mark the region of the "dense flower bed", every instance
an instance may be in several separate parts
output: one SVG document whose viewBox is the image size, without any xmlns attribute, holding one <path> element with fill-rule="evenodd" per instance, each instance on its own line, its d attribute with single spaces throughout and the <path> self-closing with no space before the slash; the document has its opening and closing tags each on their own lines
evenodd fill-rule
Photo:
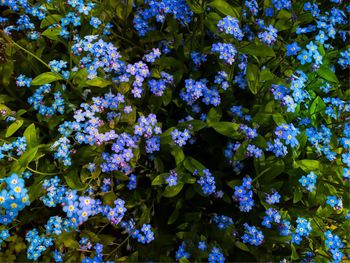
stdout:
<svg viewBox="0 0 350 263">
<path fill-rule="evenodd" d="M 100 0 L 52 0 L 48 1 L 2 0 L 0 20 L 0 181 L 0 227 L 1 261 L 109 262 L 114 261 L 140 262 L 174 261 L 245 262 L 260 261 L 345 262 L 350 259 L 350 154 L 349 23 L 350 5 L 340 0 L 315 1 L 267 0 Z"/>
</svg>

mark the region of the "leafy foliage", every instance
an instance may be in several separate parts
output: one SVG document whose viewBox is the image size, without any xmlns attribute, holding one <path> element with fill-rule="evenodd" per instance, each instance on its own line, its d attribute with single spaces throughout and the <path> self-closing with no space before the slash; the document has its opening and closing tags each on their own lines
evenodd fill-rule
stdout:
<svg viewBox="0 0 350 263">
<path fill-rule="evenodd" d="M 246 1 L 226 0 L 123 0 L 87 1 L 83 0 L 17 1 L 1 1 L 0 76 L 0 228 L 1 260 L 6 261 L 104 262 L 111 261 L 143 262 L 147 261 L 168 262 L 178 261 L 241 262 L 265 261 L 340 262 L 350 260 L 350 102 L 349 75 L 350 53 L 348 29 L 350 6 L 338 0 L 315 2 L 283 0 Z"/>
</svg>

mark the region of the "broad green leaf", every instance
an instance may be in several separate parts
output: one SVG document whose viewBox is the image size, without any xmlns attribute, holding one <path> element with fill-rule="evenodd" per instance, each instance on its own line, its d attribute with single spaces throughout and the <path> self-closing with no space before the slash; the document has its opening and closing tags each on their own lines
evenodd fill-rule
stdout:
<svg viewBox="0 0 350 263">
<path fill-rule="evenodd" d="M 37 138 L 36 131 L 34 123 L 32 123 L 32 124 L 28 126 L 24 132 L 24 135 L 26 139 L 28 148 L 32 148 L 38 144 Z"/>
<path fill-rule="evenodd" d="M 162 94 L 162 98 L 164 106 L 166 106 L 171 102 L 172 98 L 172 90 L 170 88 L 166 88 L 163 95 Z"/>
<path fill-rule="evenodd" d="M 331 82 L 339 83 L 337 82 L 339 82 L 337 77 L 335 73 L 328 67 L 324 66 L 322 66 L 316 71 L 319 76 Z"/>
<path fill-rule="evenodd" d="M 291 243 L 291 248 L 292 252 L 291 257 L 292 260 L 296 260 L 300 257 L 299 256 L 294 245 L 292 244 Z"/>
<path fill-rule="evenodd" d="M 166 183 L 165 178 L 165 177 L 169 175 L 169 173 L 163 173 L 161 174 L 160 174 L 153 179 L 152 184 L 153 185 L 161 185 Z"/>
<path fill-rule="evenodd" d="M 270 182 L 284 171 L 285 167 L 284 161 L 281 159 L 276 159 L 270 157 L 263 161 L 257 160 L 254 161 L 254 165 L 257 172 L 257 177 L 255 178 L 261 178 L 261 181 L 266 182 Z"/>
<path fill-rule="evenodd" d="M 22 167 L 27 167 L 30 162 L 34 160 L 37 154 L 39 147 L 40 146 L 36 146 L 36 147 L 30 149 L 23 154 L 18 160 L 18 164 Z"/>
<path fill-rule="evenodd" d="M 209 125 L 210 127 L 210 124 L 214 122 L 218 122 L 221 118 L 221 114 L 222 115 L 219 109 L 215 108 L 211 108 L 208 113 L 207 116 L 207 122 Z"/>
<path fill-rule="evenodd" d="M 61 27 L 58 27 L 54 28 L 49 28 L 44 31 L 41 35 L 45 36 L 50 39 L 52 40 L 56 40 L 59 41 L 60 39 L 60 37 Z"/>
<path fill-rule="evenodd" d="M 182 189 L 184 185 L 184 184 L 179 182 L 176 186 L 168 186 L 166 187 L 164 193 L 163 191 L 163 196 L 169 198 L 176 196 Z"/>
<path fill-rule="evenodd" d="M 205 166 L 195 159 L 191 157 L 186 157 L 186 158 L 183 163 L 183 164 L 185 168 L 186 169 L 192 173 L 196 170 L 202 171 L 203 170 L 206 168 Z"/>
<path fill-rule="evenodd" d="M 261 57 L 275 57 L 276 55 L 273 49 L 267 46 L 262 44 L 260 45 L 254 44 L 256 43 L 252 43 L 239 48 L 237 48 L 239 52 L 244 53 L 250 55 Z"/>
<path fill-rule="evenodd" d="M 40 28 L 44 28 L 51 25 L 60 23 L 60 18 L 61 20 L 62 16 L 58 14 L 51 14 L 53 15 L 46 16 L 45 19 L 43 19 L 40 25 Z"/>
<path fill-rule="evenodd" d="M 221 16 L 214 12 L 211 12 L 206 15 L 205 20 L 204 22 L 206 27 L 210 30 L 215 33 L 217 32 L 217 25 L 221 18 Z"/>
<path fill-rule="evenodd" d="M 246 74 L 248 85 L 250 90 L 254 95 L 258 93 L 259 89 L 259 70 L 258 66 L 252 63 L 249 63 L 247 69 L 247 74 Z"/>
<path fill-rule="evenodd" d="M 239 8 L 231 6 L 229 3 L 223 0 L 214 0 L 208 4 L 208 6 L 215 8 L 219 11 L 225 15 L 234 17 L 239 19 L 240 17 L 240 12 Z"/>
<path fill-rule="evenodd" d="M 186 0 L 186 1 L 188 5 L 195 14 L 200 14 L 204 12 L 205 10 L 206 9 L 202 7 L 202 2 L 206 0 L 196 1 L 198 0 Z"/>
<path fill-rule="evenodd" d="M 90 86 L 94 86 L 102 88 L 106 87 L 112 84 L 112 82 L 104 79 L 100 77 L 97 77 L 91 80 L 86 81 L 86 84 Z"/>
<path fill-rule="evenodd" d="M 239 127 L 239 124 L 230 122 L 213 122 L 209 125 L 213 128 L 219 133 L 226 136 L 230 138 L 236 138 L 240 136 L 240 133 L 237 131 Z"/>
<path fill-rule="evenodd" d="M 173 156 L 174 156 L 176 164 L 178 165 L 180 163 L 185 159 L 185 156 L 183 151 L 181 147 L 177 146 L 173 146 L 170 152 Z"/>
<path fill-rule="evenodd" d="M 316 118 L 317 115 L 315 114 L 322 112 L 326 107 L 326 105 L 322 99 L 318 96 L 317 96 L 315 100 L 312 103 L 309 109 L 309 112 L 311 116 L 311 118 Z"/>
<path fill-rule="evenodd" d="M 129 177 L 122 172 L 117 171 L 116 174 L 116 176 L 115 177 L 119 180 L 124 181 L 128 181 L 130 180 Z"/>
<path fill-rule="evenodd" d="M 6 138 L 11 136 L 12 135 L 22 126 L 24 121 L 22 120 L 17 120 L 14 122 L 7 128 L 5 136 Z"/>
<path fill-rule="evenodd" d="M 47 72 L 43 73 L 34 78 L 31 84 L 31 85 L 36 86 L 40 86 L 45 84 L 49 84 L 50 83 L 58 80 L 62 80 L 63 79 L 62 76 L 57 73 L 51 72 Z"/>
<path fill-rule="evenodd" d="M 295 168 L 300 168 L 306 172 L 316 171 L 320 169 L 320 161 L 316 160 L 310 160 L 304 159 L 306 160 L 300 160 L 295 162 Z"/>
<path fill-rule="evenodd" d="M 296 188 L 294 191 L 293 199 L 293 203 L 297 203 L 302 199 L 303 195 L 303 194 L 300 188 Z"/>
<path fill-rule="evenodd" d="M 272 117 L 276 124 L 279 125 L 286 123 L 286 121 L 282 115 L 283 114 L 277 113 L 276 113 L 272 115 Z"/>
<path fill-rule="evenodd" d="M 64 176 L 66 182 L 69 187 L 76 190 L 80 190 L 84 189 L 87 185 L 86 186 L 81 182 L 80 177 L 78 171 L 78 169 L 73 169 L 65 175 Z"/>
<path fill-rule="evenodd" d="M 181 263 L 190 263 L 190 262 L 186 257 L 182 257 L 179 261 Z"/>
<path fill-rule="evenodd" d="M 179 216 L 179 210 L 177 209 L 175 209 L 169 218 L 167 223 L 169 224 L 173 224 L 177 219 Z"/>
<path fill-rule="evenodd" d="M 190 126 L 192 131 L 196 132 L 206 127 L 207 125 L 206 123 L 200 120 L 192 120 L 190 121 L 186 121 L 178 124 L 177 127 L 182 129 L 187 128 Z"/>
<path fill-rule="evenodd" d="M 249 252 L 249 249 L 247 245 L 242 242 L 238 241 L 237 241 L 233 244 L 235 244 L 235 246 L 244 251 Z"/>
</svg>

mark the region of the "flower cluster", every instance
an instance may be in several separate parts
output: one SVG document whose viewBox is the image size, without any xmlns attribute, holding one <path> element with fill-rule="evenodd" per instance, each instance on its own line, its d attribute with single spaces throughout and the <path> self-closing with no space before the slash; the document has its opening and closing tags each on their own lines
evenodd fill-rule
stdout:
<svg viewBox="0 0 350 263">
<path fill-rule="evenodd" d="M 219 53 L 219 58 L 225 61 L 227 64 L 232 65 L 234 62 L 237 51 L 233 45 L 228 43 L 215 43 L 217 44 L 213 44 L 212 47 L 211 51 L 215 53 Z"/>
<path fill-rule="evenodd" d="M 253 195 L 253 191 L 251 190 L 252 186 L 251 184 L 253 180 L 249 177 L 245 177 L 241 186 L 235 186 L 234 189 L 234 193 L 233 198 L 239 202 L 239 207 L 240 211 L 247 212 L 248 212 L 253 209 L 254 204 Z"/>
<path fill-rule="evenodd" d="M 202 79 L 198 81 L 196 81 L 192 79 L 186 79 L 185 82 L 185 90 L 180 91 L 180 98 L 184 101 L 189 105 L 193 105 L 198 99 L 202 98 L 202 102 L 206 104 L 206 105 L 210 105 L 210 104 L 215 106 L 219 105 L 220 101 L 220 97 L 218 92 L 215 88 L 210 89 L 206 86 L 207 81 L 206 79 Z"/>
<path fill-rule="evenodd" d="M 225 229 L 234 224 L 233 219 L 224 215 L 221 215 L 215 214 L 213 218 L 213 220 L 219 229 Z"/>
<path fill-rule="evenodd" d="M 268 228 L 271 228 L 271 224 L 272 222 L 276 223 L 280 223 L 281 217 L 280 213 L 275 209 L 271 208 L 270 208 L 264 213 L 266 214 L 263 219 L 262 224 L 264 226 Z"/>
<path fill-rule="evenodd" d="M 179 247 L 175 255 L 176 260 L 178 260 L 178 261 L 183 258 L 189 259 L 190 255 L 186 250 L 186 244 L 183 242 Z"/>
<path fill-rule="evenodd" d="M 252 245 L 257 246 L 261 245 L 264 239 L 264 235 L 263 235 L 262 231 L 258 230 L 255 226 L 250 226 L 246 223 L 243 224 L 243 225 L 245 229 L 245 233 L 241 238 L 244 243 L 248 243 Z"/>
<path fill-rule="evenodd" d="M 61 73 L 64 78 L 67 79 L 69 78 L 70 72 L 66 70 L 62 70 L 67 68 L 67 62 L 62 60 L 59 61 L 55 60 L 51 60 L 48 65 L 50 66 L 52 72 Z"/>
<path fill-rule="evenodd" d="M 21 156 L 26 150 L 27 146 L 27 142 L 25 137 L 17 137 L 16 140 L 10 143 L 3 143 L 0 147 L 0 160 L 4 158 L 6 155 L 11 156 L 12 156 L 15 154 L 17 156 Z"/>
<path fill-rule="evenodd" d="M 286 145 L 289 145 L 294 148 L 295 147 L 299 144 L 298 140 L 296 137 L 300 132 L 298 128 L 297 128 L 292 124 L 282 124 L 277 127 L 275 131 L 275 136 L 276 134 L 277 138 L 284 141 Z"/>
<path fill-rule="evenodd" d="M 39 234 L 38 230 L 34 228 L 34 229 L 31 230 L 27 232 L 25 239 L 29 244 L 27 250 L 27 258 L 30 260 L 37 260 L 41 255 L 47 248 L 52 246 L 53 244 L 53 238 L 51 237 L 46 237 L 44 234 L 40 235 Z"/>
<path fill-rule="evenodd" d="M 341 262 L 344 256 L 344 253 L 340 250 L 344 248 L 344 244 L 339 236 L 334 234 L 330 231 L 329 230 L 325 232 L 324 235 L 326 238 L 325 244 L 329 251 L 332 255 L 333 259 L 333 262 Z"/>
<path fill-rule="evenodd" d="M 270 205 L 279 203 L 280 201 L 281 196 L 280 195 L 278 192 L 274 192 L 274 193 L 266 195 L 266 203 L 270 204 Z"/>
<path fill-rule="evenodd" d="M 343 206 L 342 199 L 335 196 L 327 196 L 326 204 L 327 204 L 333 208 L 337 210 L 339 210 L 343 208 Z"/>
<path fill-rule="evenodd" d="M 302 176 L 299 180 L 299 182 L 304 188 L 310 192 L 314 191 L 316 187 L 315 184 L 316 184 L 317 176 L 314 172 L 310 172 L 308 175 L 304 176 Z"/>
<path fill-rule="evenodd" d="M 171 15 L 183 25 L 190 23 L 193 14 L 192 12 L 184 0 L 158 0 L 156 1 L 147 1 L 149 7 L 144 9 L 140 9 L 134 16 L 134 26 L 140 36 L 144 36 L 145 34 L 153 29 L 153 27 L 149 25 L 149 20 L 154 17 L 158 23 L 164 23 L 166 15 Z"/>
<path fill-rule="evenodd" d="M 330 143 L 332 135 L 332 133 L 330 129 L 324 125 L 322 125 L 319 129 L 312 127 L 306 129 L 306 134 L 308 138 L 308 140 L 312 145 L 312 146 L 316 148 L 317 152 L 322 153 L 325 155 L 328 160 L 334 160 L 336 153 L 335 153 L 331 150 Z"/>
<path fill-rule="evenodd" d="M 173 84 L 173 76 L 163 71 L 159 73 L 161 77 L 160 79 L 152 79 L 148 80 L 148 86 L 153 94 L 160 97 L 161 96 L 162 96 L 167 86 Z"/>
<path fill-rule="evenodd" d="M 83 263 L 91 263 L 96 262 L 100 263 L 105 262 L 110 263 L 114 261 L 105 261 L 103 257 L 104 257 L 103 253 L 103 245 L 100 243 L 96 243 L 94 246 L 93 244 L 88 238 L 84 237 L 83 236 L 79 242 L 79 247 L 83 252 L 85 254 L 83 259 L 82 260 Z M 61 259 L 61 261 L 55 261 L 58 262 L 62 262 L 62 253 L 61 255 L 56 249 L 56 257 L 60 257 L 58 258 Z M 87 253 L 91 255 L 86 256 Z"/>
<path fill-rule="evenodd" d="M 203 191 L 205 195 L 209 195 L 215 193 L 216 189 L 215 179 L 211 172 L 210 173 L 209 169 L 205 169 L 202 171 L 203 175 L 204 176 L 200 176 L 199 180 L 197 180 L 198 184 L 201 186 Z M 196 175 L 196 172 L 195 173 Z"/>
<path fill-rule="evenodd" d="M 24 185 L 24 180 L 14 173 L 8 177 L 1 179 L 1 182 L 4 182 L 6 185 L 5 189 L 1 190 L 0 195 L 0 207 L 2 211 L 0 217 L 0 221 L 2 225 L 7 225 L 14 221 L 20 211 L 30 204 L 28 192 Z"/>
<path fill-rule="evenodd" d="M 198 67 L 203 63 L 207 61 L 207 55 L 196 51 L 192 51 L 190 55 L 191 55 L 191 59 L 195 65 L 197 67 Z"/>
<path fill-rule="evenodd" d="M 221 252 L 219 248 L 215 247 L 213 247 L 213 250 L 212 248 L 211 252 L 208 257 L 208 262 L 211 263 L 221 263 L 225 262 L 225 258 L 222 252 Z"/>
<path fill-rule="evenodd" d="M 169 175 L 166 179 L 166 183 L 167 182 L 169 186 L 176 186 L 178 182 L 178 178 L 177 174 L 175 170 L 171 170 Z"/>
<path fill-rule="evenodd" d="M 34 109 L 38 111 L 39 114 L 47 116 L 51 116 L 57 113 L 64 114 L 65 106 L 64 108 L 65 103 L 62 97 L 62 93 L 59 91 L 53 93 L 53 100 L 50 106 L 46 106 L 44 101 L 46 93 L 47 94 L 51 94 L 52 86 L 51 84 L 45 84 L 42 86 L 38 87 L 32 96 L 28 98 L 28 103 L 33 106 Z"/>
<path fill-rule="evenodd" d="M 296 221 L 297 225 L 295 231 L 292 236 L 292 243 L 298 244 L 298 246 L 301 242 L 303 237 L 308 237 L 311 231 L 312 231 L 311 222 L 304 218 L 300 217 L 298 217 Z"/>
<path fill-rule="evenodd" d="M 19 87 L 29 87 L 31 86 L 32 78 L 28 77 L 24 76 L 26 75 L 21 74 L 17 77 L 16 81 L 16 85 Z"/>
<path fill-rule="evenodd" d="M 258 34 L 258 38 L 264 43 L 271 46 L 272 45 L 276 42 L 277 38 L 277 32 L 278 32 L 276 28 L 275 28 L 271 25 L 267 26 L 269 27 L 262 27 L 266 30 Z"/>
<path fill-rule="evenodd" d="M 67 225 L 68 229 L 72 229 L 76 228 L 83 223 L 90 217 L 100 213 L 108 219 L 112 224 L 118 224 L 123 219 L 126 209 L 124 205 L 126 203 L 121 199 L 116 199 L 114 202 L 114 207 L 108 206 L 110 205 L 103 206 L 101 201 L 98 199 L 94 199 L 89 196 L 79 196 L 76 190 L 70 190 L 65 187 L 59 185 L 60 181 L 58 177 L 43 181 L 43 187 L 46 191 L 46 195 L 42 196 L 41 199 L 47 207 L 54 207 L 58 205 L 62 205 L 62 210 L 66 213 L 67 217 L 64 224 Z"/>
<path fill-rule="evenodd" d="M 0 245 L 2 245 L 2 244 L 6 239 L 10 237 L 9 231 L 6 229 L 5 230 L 1 230 L 0 235 Z"/>
<path fill-rule="evenodd" d="M 224 32 L 231 35 L 238 40 L 242 40 L 244 35 L 239 26 L 239 23 L 237 19 L 230 16 L 226 16 L 226 17 L 219 21 L 218 26 L 219 31 Z"/>
<path fill-rule="evenodd" d="M 190 140 L 191 136 L 190 131 L 188 129 L 184 129 L 184 131 L 180 131 L 177 129 L 176 129 L 171 132 L 171 136 L 175 144 L 176 144 L 181 147 L 185 145 L 186 145 L 187 141 Z"/>
<path fill-rule="evenodd" d="M 75 39 L 75 44 L 71 47 L 74 54 L 79 56 L 83 56 L 80 60 L 81 67 L 85 67 L 88 73 L 88 78 L 92 79 L 96 78 L 99 69 L 106 73 L 121 73 L 122 68 L 124 67 L 124 63 L 120 60 L 121 56 L 116 47 L 111 43 L 106 42 L 101 39 L 98 39 L 98 35 L 89 35 L 81 39 L 76 36 Z"/>
</svg>

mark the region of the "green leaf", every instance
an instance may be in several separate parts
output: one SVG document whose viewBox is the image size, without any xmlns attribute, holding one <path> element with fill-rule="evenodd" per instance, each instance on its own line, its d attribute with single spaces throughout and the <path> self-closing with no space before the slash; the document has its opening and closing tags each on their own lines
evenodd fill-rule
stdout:
<svg viewBox="0 0 350 263">
<path fill-rule="evenodd" d="M 22 126 L 24 121 L 22 120 L 17 120 L 14 122 L 7 128 L 5 136 L 6 138 L 11 136 L 12 135 Z"/>
<path fill-rule="evenodd" d="M 40 86 L 46 84 L 48 84 L 55 81 L 63 79 L 62 76 L 57 73 L 51 72 L 47 72 L 43 73 L 34 78 L 31 84 L 31 85 L 36 86 Z"/>
<path fill-rule="evenodd" d="M 177 127 L 183 129 L 188 128 L 189 125 L 192 126 L 191 130 L 195 132 L 196 132 L 206 127 L 207 125 L 206 123 L 200 120 L 192 120 L 190 121 L 186 121 L 178 124 Z"/>
<path fill-rule="evenodd" d="M 176 196 L 182 189 L 184 185 L 184 184 L 179 182 L 176 186 L 168 186 L 166 187 L 164 193 L 163 191 L 163 196 L 169 198 Z"/>
<path fill-rule="evenodd" d="M 291 243 L 291 248 L 292 252 L 291 256 L 291 260 L 296 260 L 300 257 L 299 256 L 294 245 L 292 244 Z"/>
<path fill-rule="evenodd" d="M 161 185 L 166 183 L 165 178 L 165 177 L 169 175 L 169 173 L 164 173 L 160 174 L 154 178 L 151 185 Z"/>
<path fill-rule="evenodd" d="M 53 15 L 46 16 L 45 19 L 43 19 L 40 25 L 40 28 L 44 28 L 51 25 L 59 23 L 61 18 L 62 18 L 62 16 L 57 14 L 53 14 Z"/>
<path fill-rule="evenodd" d="M 237 131 L 239 127 L 239 124 L 230 122 L 212 122 L 210 126 L 216 130 L 214 131 L 216 131 L 221 134 L 231 138 L 235 138 L 239 137 L 240 133 L 238 132 Z"/>
<path fill-rule="evenodd" d="M 317 96 L 315 100 L 312 103 L 309 109 L 309 112 L 311 116 L 312 119 L 312 117 L 316 118 L 316 115 L 314 114 L 322 112 L 326 107 L 326 105 L 322 99 L 318 96 Z"/>
<path fill-rule="evenodd" d="M 97 77 L 91 80 L 86 81 L 86 84 L 90 86 L 94 86 L 102 88 L 106 87 L 112 84 L 112 82 L 104 79 L 100 77 Z"/>
<path fill-rule="evenodd" d="M 181 263 L 190 263 L 190 262 L 186 257 L 182 257 L 179 261 Z"/>
<path fill-rule="evenodd" d="M 186 157 L 186 158 L 183 163 L 183 165 L 185 168 L 186 169 L 192 173 L 197 169 L 197 170 L 201 171 L 205 169 L 206 167 L 198 161 L 195 159 L 191 157 Z"/>
<path fill-rule="evenodd" d="M 237 48 L 239 52 L 244 53 L 250 55 L 261 57 L 275 57 L 276 55 L 273 49 L 266 45 L 251 43 L 240 48 Z"/>
<path fill-rule="evenodd" d="M 28 126 L 24 132 L 24 137 L 26 138 L 28 149 L 32 148 L 37 145 L 38 145 L 37 137 L 36 135 L 36 131 L 34 123 L 32 123 L 32 124 Z"/>
<path fill-rule="evenodd" d="M 173 146 L 170 152 L 173 156 L 174 156 L 176 164 L 178 165 L 180 163 L 185 159 L 185 156 L 183 151 L 181 147 L 177 146 Z"/>
<path fill-rule="evenodd" d="M 170 88 L 166 88 L 168 89 L 165 89 L 163 96 L 162 94 L 163 105 L 166 106 L 171 102 L 172 98 L 172 90 Z"/>
<path fill-rule="evenodd" d="M 337 82 L 339 82 L 336 75 L 330 68 L 325 66 L 321 66 L 316 72 L 319 76 L 331 82 L 339 83 Z"/>
<path fill-rule="evenodd" d="M 219 11 L 225 15 L 231 16 L 239 19 L 240 17 L 240 13 L 239 8 L 232 7 L 230 4 L 223 0 L 214 0 L 207 5 L 214 8 L 215 8 Z"/>
<path fill-rule="evenodd" d="M 262 181 L 265 182 L 270 182 L 284 171 L 285 167 L 284 161 L 280 159 L 270 158 L 270 157 L 263 161 L 257 160 L 254 161 L 254 165 L 257 172 L 257 177 L 255 178 L 259 178 L 262 177 Z"/>
<path fill-rule="evenodd" d="M 286 121 L 282 115 L 283 114 L 277 113 L 276 113 L 272 115 L 272 117 L 276 124 L 279 125 L 286 123 Z"/>
<path fill-rule="evenodd" d="M 249 88 L 254 95 L 258 93 L 259 89 L 259 70 L 258 66 L 252 63 L 249 63 L 247 69 L 247 73 L 246 75 Z"/>
<path fill-rule="evenodd" d="M 50 39 L 52 40 L 56 40 L 59 41 L 60 39 L 60 37 L 61 27 L 58 27 L 54 28 L 49 28 L 44 31 L 41 35 L 45 36 Z"/>
<path fill-rule="evenodd" d="M 122 172 L 117 171 L 116 174 L 116 176 L 115 177 L 119 180 L 124 181 L 128 181 L 130 180 L 128 176 Z"/>
<path fill-rule="evenodd" d="M 200 2 L 196 0 L 186 0 L 186 1 L 188 5 L 195 14 L 200 14 L 204 12 L 206 10 L 202 7 L 201 2 Z"/>
<path fill-rule="evenodd" d="M 220 111 L 216 108 L 211 108 L 208 113 L 207 116 L 207 123 L 210 124 L 213 122 L 217 122 L 221 119 L 221 115 L 222 115 Z"/>
<path fill-rule="evenodd" d="M 65 175 L 64 176 L 66 182 L 69 187 L 76 190 L 81 190 L 85 188 L 85 185 L 81 183 L 80 177 L 78 171 L 78 169 L 73 169 Z"/>
<path fill-rule="evenodd" d="M 27 167 L 30 162 L 34 160 L 37 154 L 39 147 L 40 146 L 37 146 L 31 149 L 30 149 L 23 154 L 18 160 L 18 164 L 22 167 Z"/>
<path fill-rule="evenodd" d="M 304 159 L 306 160 L 300 160 L 295 162 L 294 167 L 296 168 L 300 168 L 306 172 L 316 171 L 320 169 L 320 161 L 316 160 L 308 160 Z"/>
<path fill-rule="evenodd" d="M 179 216 L 179 210 L 177 209 L 175 209 L 169 218 L 167 223 L 169 224 L 173 224 L 177 219 Z"/>
<path fill-rule="evenodd" d="M 214 12 L 210 12 L 205 16 L 205 20 L 204 22 L 206 27 L 210 30 L 215 33 L 217 32 L 217 25 L 220 20 L 221 20 L 221 16 Z"/>
<path fill-rule="evenodd" d="M 236 241 L 235 244 L 235 246 L 244 251 L 249 252 L 249 249 L 247 245 L 242 242 L 238 241 Z"/>
<path fill-rule="evenodd" d="M 303 194 L 300 188 L 297 188 L 294 190 L 293 203 L 295 203 L 299 202 L 302 198 Z"/>
</svg>

